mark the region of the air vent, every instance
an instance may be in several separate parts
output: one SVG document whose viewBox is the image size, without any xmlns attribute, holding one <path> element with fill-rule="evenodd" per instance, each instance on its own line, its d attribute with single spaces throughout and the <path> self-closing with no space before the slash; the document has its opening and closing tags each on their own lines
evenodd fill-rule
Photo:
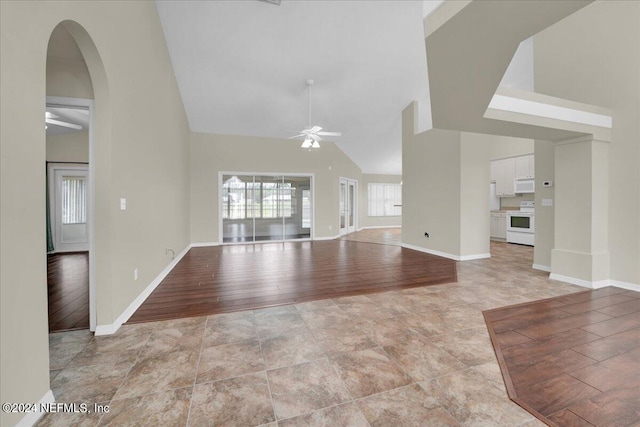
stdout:
<svg viewBox="0 0 640 427">
<path fill-rule="evenodd" d="M 281 2 L 281 0 L 259 0 L 261 1 L 272 4 L 277 5 L 279 6 Z"/>
</svg>

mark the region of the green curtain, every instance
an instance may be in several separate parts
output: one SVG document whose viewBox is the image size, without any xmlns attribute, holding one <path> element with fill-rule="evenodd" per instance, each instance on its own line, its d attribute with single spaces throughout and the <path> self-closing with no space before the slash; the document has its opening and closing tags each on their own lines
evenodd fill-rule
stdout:
<svg viewBox="0 0 640 427">
<path fill-rule="evenodd" d="M 51 252 L 54 250 L 54 246 L 52 236 L 51 228 L 50 207 L 49 182 L 48 168 L 45 164 L 46 172 L 45 170 L 46 178 L 46 227 L 47 252 Z"/>
</svg>

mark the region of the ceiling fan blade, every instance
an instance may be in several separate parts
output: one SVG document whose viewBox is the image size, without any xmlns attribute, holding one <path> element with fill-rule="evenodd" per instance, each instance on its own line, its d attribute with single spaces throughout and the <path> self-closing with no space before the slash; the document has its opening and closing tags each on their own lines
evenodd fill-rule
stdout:
<svg viewBox="0 0 640 427">
<path fill-rule="evenodd" d="M 326 131 L 322 132 L 317 132 L 318 135 L 327 136 L 340 136 L 342 135 L 341 132 L 331 132 Z"/>
<path fill-rule="evenodd" d="M 50 119 L 46 118 L 45 121 L 46 123 L 55 125 L 69 128 L 79 130 L 81 130 L 83 127 L 80 125 L 70 123 L 57 120 Z"/>
<path fill-rule="evenodd" d="M 322 127 L 318 126 L 313 126 L 310 130 L 311 133 L 316 133 L 322 130 Z"/>
<path fill-rule="evenodd" d="M 313 134 L 309 135 L 310 138 L 317 142 L 320 141 L 322 141 L 322 138 L 316 134 Z"/>
<path fill-rule="evenodd" d="M 301 137 L 307 135 L 303 133 L 293 136 L 292 136 L 287 139 L 293 139 Z"/>
<path fill-rule="evenodd" d="M 45 118 L 48 119 L 56 119 L 60 117 L 48 111 L 46 112 L 45 113 Z"/>
</svg>

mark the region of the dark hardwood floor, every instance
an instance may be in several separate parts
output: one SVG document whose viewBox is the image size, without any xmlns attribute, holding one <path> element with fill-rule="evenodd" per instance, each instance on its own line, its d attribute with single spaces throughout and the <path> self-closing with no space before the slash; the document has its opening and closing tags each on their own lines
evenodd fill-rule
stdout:
<svg viewBox="0 0 640 427">
<path fill-rule="evenodd" d="M 640 426 L 640 293 L 611 287 L 486 311 L 484 315 L 510 398 L 549 425 L 566 426 Z"/>
<path fill-rule="evenodd" d="M 296 242 L 192 248 L 133 315 L 128 322 L 132 323 L 179 318 L 251 309 L 329 298 L 444 283 L 456 281 L 456 263 L 451 260 L 391 245 L 367 243 L 343 240 Z"/>
<path fill-rule="evenodd" d="M 89 283 L 88 252 L 79 252 L 77 253 L 66 253 L 47 255 L 47 274 L 49 325 L 49 332 L 55 332 L 78 329 L 89 329 Z"/>
</svg>

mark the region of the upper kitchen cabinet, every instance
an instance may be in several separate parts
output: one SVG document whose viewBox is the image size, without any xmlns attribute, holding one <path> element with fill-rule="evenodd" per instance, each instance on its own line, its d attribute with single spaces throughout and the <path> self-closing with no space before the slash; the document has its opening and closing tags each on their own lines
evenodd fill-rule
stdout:
<svg viewBox="0 0 640 427">
<path fill-rule="evenodd" d="M 490 180 L 496 182 L 496 195 L 500 197 L 511 197 L 515 196 L 514 179 L 535 178 L 534 155 L 527 155 L 501 159 L 493 160 L 490 163 Z"/>
<path fill-rule="evenodd" d="M 515 158 L 515 178 L 535 178 L 535 171 L 534 156 L 532 153 L 531 155 L 521 156 Z"/>
<path fill-rule="evenodd" d="M 491 169 L 493 173 L 495 170 L 496 195 L 500 197 L 507 197 L 514 196 L 515 161 L 514 157 L 505 159 L 495 160 L 491 162 Z"/>
</svg>

